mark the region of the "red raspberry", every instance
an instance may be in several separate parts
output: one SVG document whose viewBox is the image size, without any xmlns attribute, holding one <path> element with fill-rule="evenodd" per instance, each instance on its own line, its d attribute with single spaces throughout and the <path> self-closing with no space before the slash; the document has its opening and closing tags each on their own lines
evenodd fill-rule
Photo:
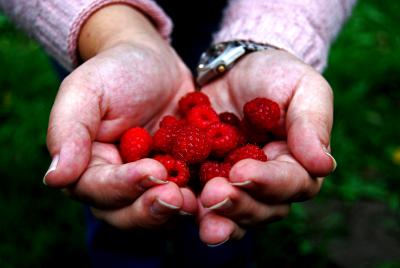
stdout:
<svg viewBox="0 0 400 268">
<path fill-rule="evenodd" d="M 210 140 L 213 154 L 218 157 L 223 157 L 227 153 L 233 149 L 238 145 L 239 138 L 239 134 L 237 129 L 230 125 L 219 122 L 211 124 L 206 132 L 206 133 Z"/>
<path fill-rule="evenodd" d="M 211 145 L 209 141 L 208 137 L 205 132 L 198 128 L 199 127 L 189 125 L 182 128 L 177 132 L 176 138 L 172 148 L 172 154 L 176 159 L 181 160 L 190 164 L 194 163 L 198 163 L 203 161 L 207 158 L 210 153 L 211 149 Z"/>
<path fill-rule="evenodd" d="M 240 121 L 240 120 L 234 113 L 228 112 L 224 112 L 219 114 L 219 118 L 221 122 L 237 127 L 239 127 Z"/>
<path fill-rule="evenodd" d="M 200 172 L 200 180 L 202 184 L 204 184 L 213 178 L 218 177 L 222 177 L 227 178 L 229 177 L 229 173 L 232 166 L 228 163 L 222 163 L 210 161 L 206 161 L 201 165 Z"/>
<path fill-rule="evenodd" d="M 244 104 L 243 110 L 244 114 L 244 118 L 250 122 L 253 126 L 261 130 L 270 130 L 275 127 L 278 123 L 280 118 L 280 110 L 279 105 L 275 102 L 269 99 L 265 98 L 256 98 Z"/>
<path fill-rule="evenodd" d="M 205 105 L 210 106 L 211 104 L 209 99 L 208 96 L 201 92 L 195 91 L 197 92 L 191 92 L 187 94 L 180 99 L 178 103 L 178 110 L 181 115 L 184 116 L 186 115 L 188 111 L 195 107 L 202 105 Z"/>
<path fill-rule="evenodd" d="M 263 150 L 255 145 L 249 144 L 238 148 L 234 150 L 225 158 L 225 162 L 229 163 L 233 165 L 239 161 L 245 159 L 249 158 L 265 162 L 266 161 L 268 160 L 266 155 Z"/>
<path fill-rule="evenodd" d="M 137 127 L 131 128 L 126 131 L 121 137 L 119 147 L 121 156 L 124 162 L 133 162 L 145 157 L 149 154 L 152 146 L 152 139 L 149 133 L 144 128 Z"/>
<path fill-rule="evenodd" d="M 243 146 L 247 144 L 248 144 L 248 140 L 245 134 L 242 130 L 239 130 L 238 133 L 239 138 L 238 139 L 238 146 Z"/>
<path fill-rule="evenodd" d="M 186 120 L 188 124 L 196 126 L 202 129 L 209 127 L 212 123 L 219 122 L 219 118 L 217 113 L 215 112 L 211 106 L 202 105 L 193 108 L 189 111 L 187 115 Z"/>
<path fill-rule="evenodd" d="M 167 153 L 171 153 L 173 144 L 174 144 L 176 138 L 176 134 L 177 132 L 180 128 L 180 126 L 170 126 L 166 127 L 162 127 L 155 132 L 153 136 L 153 148 L 155 151 L 159 151 Z"/>
<path fill-rule="evenodd" d="M 173 156 L 167 155 L 158 155 L 153 158 L 163 164 L 166 169 L 168 173 L 168 177 L 167 180 L 176 183 L 179 187 L 183 187 L 188 183 L 190 176 L 190 174 L 188 166 L 182 161 L 177 160 L 172 157 Z"/>
<path fill-rule="evenodd" d="M 263 146 L 264 145 L 269 142 L 269 138 L 267 133 L 258 129 L 244 119 L 240 123 L 240 131 L 242 135 L 243 136 L 244 136 L 247 143 L 255 144 Z"/>
<path fill-rule="evenodd" d="M 175 160 L 176 161 L 172 156 L 168 155 L 164 155 L 158 154 L 153 157 L 153 159 L 159 161 L 167 170 L 168 171 L 174 168 L 175 164 Z"/>
<path fill-rule="evenodd" d="M 160 128 L 169 127 L 183 126 L 185 124 L 183 120 L 180 120 L 175 117 L 171 115 L 166 115 L 168 116 L 164 116 L 160 122 L 159 125 Z"/>
</svg>

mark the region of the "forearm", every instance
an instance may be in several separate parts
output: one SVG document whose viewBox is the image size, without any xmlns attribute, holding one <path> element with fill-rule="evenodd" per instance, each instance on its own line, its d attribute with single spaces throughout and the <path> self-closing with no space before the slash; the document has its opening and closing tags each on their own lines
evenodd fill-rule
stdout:
<svg viewBox="0 0 400 268">
<path fill-rule="evenodd" d="M 97 11 L 111 4 L 119 3 L 128 5 L 147 16 L 157 30 L 164 38 L 168 38 L 172 28 L 172 24 L 170 20 L 160 8 L 152 0 L 70 0 L 66 1 L 52 0 L 0 0 L 0 9 L 4 11 L 15 23 L 44 46 L 45 50 L 67 69 L 71 69 L 77 65 L 79 61 L 78 44 L 78 38 L 85 22 Z"/>
<path fill-rule="evenodd" d="M 269 43 L 288 51 L 312 66 L 321 71 L 325 68 L 329 47 L 332 41 L 335 37 L 348 16 L 356 0 L 331 0 L 327 1 L 311 0 L 302 1 L 290 0 L 279 1 L 273 0 L 232 0 L 225 13 L 221 30 L 214 37 L 214 42 L 236 39 L 249 39 L 259 42 Z"/>
<path fill-rule="evenodd" d="M 104 7 L 93 14 L 85 23 L 82 28 L 78 37 L 78 51 L 81 59 L 86 60 L 107 49 L 122 43 L 139 43 L 146 44 L 150 46 L 155 46 L 158 42 L 163 42 L 162 37 L 149 19 L 143 14 L 135 9 L 123 4 L 116 4 Z"/>
</svg>

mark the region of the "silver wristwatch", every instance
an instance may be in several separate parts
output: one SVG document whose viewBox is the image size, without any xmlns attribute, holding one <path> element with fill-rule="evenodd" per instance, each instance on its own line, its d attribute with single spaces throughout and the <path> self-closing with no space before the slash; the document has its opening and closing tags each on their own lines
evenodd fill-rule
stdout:
<svg viewBox="0 0 400 268">
<path fill-rule="evenodd" d="M 235 41 L 230 41 L 218 43 L 214 45 L 201 55 L 199 63 L 197 67 L 197 77 L 196 81 L 199 86 L 202 86 L 214 79 L 222 75 L 230 69 L 231 69 L 236 61 L 244 55 L 253 52 L 265 50 L 271 48 L 277 49 L 279 48 L 269 45 L 246 40 L 233 40 Z"/>
</svg>

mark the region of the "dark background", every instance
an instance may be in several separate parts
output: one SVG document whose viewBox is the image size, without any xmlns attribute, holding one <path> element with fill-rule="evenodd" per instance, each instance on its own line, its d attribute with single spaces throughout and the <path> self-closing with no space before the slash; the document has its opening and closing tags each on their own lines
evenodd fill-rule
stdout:
<svg viewBox="0 0 400 268">
<path fill-rule="evenodd" d="M 264 227 L 258 239 L 259 249 L 256 260 L 259 267 L 363 267 L 386 268 L 400 267 L 400 124 L 399 120 L 400 102 L 400 3 L 393 1 L 363 0 L 355 8 L 352 16 L 331 49 L 329 67 L 323 74 L 333 87 L 335 94 L 335 122 L 332 137 L 333 154 L 339 163 L 336 172 L 328 177 L 320 194 L 314 200 L 294 205 L 291 215 L 287 219 Z M 44 145 L 49 112 L 60 82 L 49 60 L 40 47 L 15 28 L 5 17 L 0 15 L 0 179 L 0 267 L 69 267 L 86 261 L 83 212 L 80 204 L 65 197 L 59 191 L 47 188 L 42 183 L 42 178 L 51 160 Z"/>
</svg>

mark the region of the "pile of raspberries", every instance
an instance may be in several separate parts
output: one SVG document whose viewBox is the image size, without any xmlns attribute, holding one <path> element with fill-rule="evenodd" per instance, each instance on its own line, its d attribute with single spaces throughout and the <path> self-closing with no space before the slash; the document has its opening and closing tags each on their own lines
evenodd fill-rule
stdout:
<svg viewBox="0 0 400 268">
<path fill-rule="evenodd" d="M 162 163 L 168 172 L 168 180 L 173 182 L 182 188 L 192 182 L 201 186 L 214 177 L 223 177 L 228 178 L 231 167 L 238 161 L 249 158 L 267 162 L 267 156 L 261 148 L 270 140 L 271 130 L 278 125 L 280 118 L 280 109 L 278 103 L 265 98 L 256 98 L 246 103 L 243 108 L 243 119 L 241 120 L 234 114 L 230 112 L 217 113 L 211 106 L 209 98 L 201 92 L 190 92 L 179 100 L 178 107 L 180 118 L 169 115 L 163 117 L 159 124 L 159 128 L 152 137 L 146 129 L 139 127 L 130 128 L 120 137 L 119 148 L 122 159 L 125 163 L 136 161 L 143 158 L 149 157 Z"/>
</svg>

